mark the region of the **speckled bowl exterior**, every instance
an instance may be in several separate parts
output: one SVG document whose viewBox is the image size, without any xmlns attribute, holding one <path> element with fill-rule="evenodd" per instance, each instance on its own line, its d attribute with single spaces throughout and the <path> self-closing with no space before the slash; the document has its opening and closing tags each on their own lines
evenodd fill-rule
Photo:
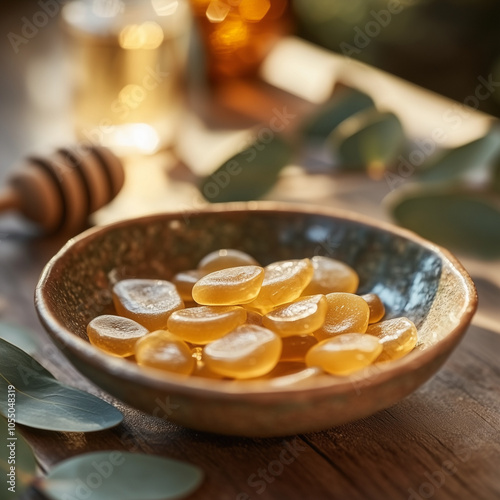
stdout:
<svg viewBox="0 0 500 500">
<path fill-rule="evenodd" d="M 477 298 L 473 283 L 459 262 L 446 251 L 410 232 L 347 212 L 315 207 L 261 202 L 216 205 L 199 212 L 159 214 L 92 229 L 69 241 L 47 265 L 36 289 L 36 307 L 42 323 L 67 357 L 84 375 L 111 394 L 134 407 L 194 429 L 241 436 L 278 436 L 324 429 L 372 414 L 395 403 L 416 389 L 437 371 L 460 340 L 476 308 Z M 387 317 L 406 316 L 416 323 L 419 337 L 417 348 L 401 360 L 378 364 L 349 377 L 320 375 L 291 386 L 276 386 L 266 381 L 231 381 L 178 376 L 140 367 L 129 361 L 109 356 L 89 344 L 85 326 L 94 317 L 111 308 L 111 286 L 116 280 L 131 277 L 169 279 L 178 271 L 194 268 L 201 257 L 218 248 L 235 248 L 248 252 L 264 265 L 277 260 L 325 255 L 345 261 L 358 271 L 360 278 L 360 293 L 375 292 L 382 298 L 387 307 Z"/>
</svg>

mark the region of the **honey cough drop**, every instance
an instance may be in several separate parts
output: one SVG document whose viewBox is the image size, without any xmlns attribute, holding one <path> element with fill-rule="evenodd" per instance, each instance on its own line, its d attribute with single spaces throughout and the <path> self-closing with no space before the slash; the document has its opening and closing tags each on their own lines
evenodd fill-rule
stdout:
<svg viewBox="0 0 500 500">
<path fill-rule="evenodd" d="M 385 307 L 379 296 L 373 293 L 356 295 L 359 279 L 356 271 L 343 262 L 328 257 L 282 260 L 262 268 L 251 255 L 236 249 L 223 249 L 210 253 L 200 260 L 197 268 L 180 271 L 170 281 L 146 279 L 124 279 L 113 286 L 113 301 L 117 314 L 98 316 L 89 323 L 87 329 L 89 340 L 94 346 L 113 356 L 128 357 L 134 354 L 138 365 L 157 369 L 166 377 L 172 374 L 210 379 L 216 384 L 228 379 L 239 380 L 241 384 L 250 379 L 257 379 L 263 383 L 292 384 L 327 373 L 345 378 L 373 364 L 398 359 L 412 350 L 418 341 L 416 326 L 407 318 L 384 319 Z M 282 371 L 293 365 L 292 375 L 284 377 Z"/>
<path fill-rule="evenodd" d="M 113 288 L 113 299 L 114 305 L 118 314 L 133 320 L 142 325 L 150 331 L 165 328 L 169 317 L 174 311 L 184 308 L 184 303 L 176 288 L 172 283 L 162 280 L 138 279 L 126 279 L 115 284 Z"/>
</svg>

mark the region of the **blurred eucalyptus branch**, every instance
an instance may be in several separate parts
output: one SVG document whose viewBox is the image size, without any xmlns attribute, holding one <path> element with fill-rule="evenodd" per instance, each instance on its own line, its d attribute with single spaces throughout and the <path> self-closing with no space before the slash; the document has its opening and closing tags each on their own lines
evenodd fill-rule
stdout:
<svg viewBox="0 0 500 500">
<path fill-rule="evenodd" d="M 371 97 L 355 89 L 344 87 L 325 105 L 305 121 L 299 129 L 299 133 L 291 140 L 277 133 L 265 141 L 259 139 L 229 159 L 202 182 L 201 191 L 209 202 L 248 201 L 264 196 L 275 184 L 282 169 L 307 148 L 324 148 L 331 160 L 332 168 L 341 171 L 364 171 L 372 178 L 389 180 L 402 154 L 410 149 L 411 143 L 395 113 L 377 109 Z M 385 204 L 396 222 L 437 243 L 455 250 L 487 258 L 500 257 L 500 126 L 495 122 L 483 137 L 456 148 L 437 151 L 429 155 L 424 163 L 413 170 L 413 175 L 386 197 Z"/>
</svg>

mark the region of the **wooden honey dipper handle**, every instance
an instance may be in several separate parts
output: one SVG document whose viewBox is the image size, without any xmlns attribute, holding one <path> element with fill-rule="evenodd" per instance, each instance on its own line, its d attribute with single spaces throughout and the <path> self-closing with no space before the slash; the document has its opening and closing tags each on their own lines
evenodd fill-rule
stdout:
<svg viewBox="0 0 500 500">
<path fill-rule="evenodd" d="M 19 209 L 19 199 L 16 192 L 12 187 L 9 187 L 2 192 L 0 199 L 0 212 L 12 209 Z"/>
<path fill-rule="evenodd" d="M 97 146 L 84 146 L 80 145 L 72 148 L 58 150 L 48 157 L 31 157 L 11 177 L 8 186 L 0 198 L 0 211 L 15 209 L 31 220 L 39 224 L 46 233 L 55 233 L 74 234 L 85 227 L 89 215 L 109 202 L 117 195 L 124 183 L 124 172 L 122 162 L 108 149 Z"/>
</svg>

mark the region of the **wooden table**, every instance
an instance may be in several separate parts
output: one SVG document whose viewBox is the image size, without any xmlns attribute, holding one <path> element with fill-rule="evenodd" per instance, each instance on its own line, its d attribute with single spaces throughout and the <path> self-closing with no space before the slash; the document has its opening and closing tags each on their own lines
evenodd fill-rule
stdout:
<svg viewBox="0 0 500 500">
<path fill-rule="evenodd" d="M 163 418 L 150 417 L 114 400 L 84 379 L 56 351 L 41 361 L 61 380 L 100 396 L 116 405 L 125 415 L 124 423 L 111 430 L 87 434 L 47 432 L 18 427 L 36 452 L 42 473 L 59 461 L 84 452 L 111 449 L 151 453 L 188 461 L 201 467 L 207 476 L 203 487 L 189 498 L 226 500 L 261 499 L 412 499 L 500 499 L 500 337 L 497 332 L 499 323 L 493 304 L 497 301 L 500 272 L 497 264 L 485 264 L 468 259 L 465 266 L 477 272 L 480 298 L 484 303 L 464 340 L 443 368 L 426 384 L 400 403 L 369 418 L 323 432 L 275 439 L 244 439 L 205 434 L 169 424 L 167 406 Z M 11 162 L 27 153 L 64 143 L 68 138 L 62 106 L 58 108 L 36 100 L 30 87 L 23 87 L 27 75 L 37 70 L 42 88 L 49 58 L 44 50 L 53 46 L 56 29 L 52 23 L 39 33 L 36 44 L 31 42 L 16 55 L 5 41 L 0 47 L 4 69 L 0 89 L 2 108 L 0 120 L 3 177 Z M 42 267 L 63 242 L 59 240 L 34 240 L 20 235 L 17 221 L 3 220 L 0 235 L 0 319 L 29 328 L 44 342 L 50 341 L 37 320 L 33 305 L 33 291 Z M 323 191 L 314 201 L 348 207 L 385 218 L 379 203 L 388 187 L 358 177 L 341 179 L 321 174 L 307 177 L 300 173 L 286 176 L 269 196 L 275 199 L 308 199 L 303 193 Z M 373 77 L 388 82 L 387 93 L 395 86 L 403 92 L 413 92 L 418 106 L 427 101 L 429 113 L 450 103 L 374 71 Z M 2 39 L 19 24 L 22 11 L 4 19 L 0 27 Z M 293 460 L 281 467 L 277 462 L 283 449 L 292 450 Z M 411 110 L 402 109 L 402 115 L 409 123 L 414 121 Z M 42 499 L 38 493 L 31 492 L 23 498 Z M 472 135 L 479 130 L 473 122 Z M 433 125 L 422 120 L 423 128 Z"/>
</svg>

